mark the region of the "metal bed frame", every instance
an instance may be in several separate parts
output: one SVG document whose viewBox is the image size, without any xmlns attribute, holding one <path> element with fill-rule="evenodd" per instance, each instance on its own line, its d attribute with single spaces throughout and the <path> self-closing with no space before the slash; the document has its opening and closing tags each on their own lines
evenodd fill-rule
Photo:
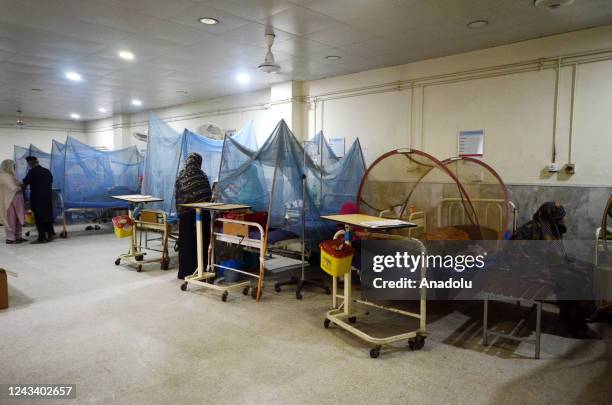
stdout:
<svg viewBox="0 0 612 405">
<path fill-rule="evenodd" d="M 194 274 L 185 278 L 185 282 L 181 284 L 181 290 L 186 291 L 188 284 L 193 284 L 220 292 L 222 301 L 226 302 L 230 291 L 241 290 L 245 296 L 251 291 L 251 296 L 259 302 L 263 291 L 264 274 L 267 266 L 269 268 L 279 266 L 286 270 L 302 266 L 304 262 L 296 260 L 287 266 L 282 266 L 293 259 L 278 260 L 279 257 L 267 256 L 268 252 L 276 247 L 268 246 L 267 234 L 263 226 L 258 223 L 233 219 L 215 217 L 215 211 L 243 210 L 250 208 L 246 206 L 224 210 L 222 205 L 218 205 L 219 209 L 213 209 L 215 205 L 211 205 L 211 231 L 210 244 L 208 248 L 208 263 L 204 266 L 203 259 L 198 248 L 198 268 Z M 245 247 L 250 250 L 259 253 L 259 272 L 256 274 L 215 263 L 215 245 L 217 241 Z M 259 232 L 259 238 L 253 238 L 215 231 L 215 224 L 226 224 L 243 225 L 256 228 Z M 214 269 L 230 270 L 257 279 L 256 288 L 251 281 L 244 281 L 228 284 L 214 283 L 217 273 Z M 298 239 L 280 241 L 277 246 L 287 246 L 298 241 Z M 197 226 L 198 240 L 203 240 L 201 226 Z M 193 206 L 198 211 L 195 216 L 202 215 L 201 210 L 206 208 Z"/>
</svg>

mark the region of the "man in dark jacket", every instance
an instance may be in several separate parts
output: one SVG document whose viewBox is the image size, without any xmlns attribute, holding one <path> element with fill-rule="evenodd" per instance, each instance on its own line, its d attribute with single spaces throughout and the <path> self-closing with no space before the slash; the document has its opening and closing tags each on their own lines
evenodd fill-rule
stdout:
<svg viewBox="0 0 612 405">
<path fill-rule="evenodd" d="M 56 235 L 53 226 L 53 218 L 54 220 L 52 201 L 52 182 L 53 178 L 51 172 L 47 169 L 39 165 L 38 158 L 29 155 L 26 159 L 30 170 L 23 180 L 23 186 L 30 185 L 30 203 L 34 216 L 38 233 L 38 239 L 30 243 L 43 243 L 55 239 Z"/>
</svg>

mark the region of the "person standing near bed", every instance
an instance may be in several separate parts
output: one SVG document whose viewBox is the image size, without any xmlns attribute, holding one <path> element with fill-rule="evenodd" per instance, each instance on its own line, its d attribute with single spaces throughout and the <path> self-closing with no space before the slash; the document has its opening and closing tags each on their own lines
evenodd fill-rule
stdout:
<svg viewBox="0 0 612 405">
<path fill-rule="evenodd" d="M 22 237 L 22 226 L 24 222 L 25 209 L 24 208 L 24 201 L 21 184 L 15 176 L 14 161 L 10 160 L 4 160 L 0 165 L 0 222 L 4 225 L 5 229 L 6 243 L 9 244 L 21 243 L 25 241 Z"/>
<path fill-rule="evenodd" d="M 52 186 L 53 176 L 49 170 L 39 165 L 38 159 L 33 156 L 29 156 L 25 158 L 28 163 L 29 171 L 23 181 L 24 186 L 30 185 L 30 200 L 31 208 L 33 212 L 38 233 L 38 239 L 32 242 L 33 244 L 40 243 L 49 242 L 56 238 L 53 223 L 54 217 L 52 199 Z"/>
<path fill-rule="evenodd" d="M 179 216 L 179 263 L 178 278 L 182 279 L 194 273 L 197 267 L 196 213 L 194 209 L 180 206 L 180 204 L 203 202 L 210 202 L 212 195 L 210 185 L 207 175 L 201 170 L 202 160 L 202 156 L 197 153 L 191 153 L 186 160 L 184 168 L 180 171 L 175 183 L 175 197 L 177 212 Z M 204 212 L 202 220 L 203 232 L 203 245 L 204 263 L 208 262 L 208 247 L 210 239 L 210 217 L 208 212 Z"/>
</svg>

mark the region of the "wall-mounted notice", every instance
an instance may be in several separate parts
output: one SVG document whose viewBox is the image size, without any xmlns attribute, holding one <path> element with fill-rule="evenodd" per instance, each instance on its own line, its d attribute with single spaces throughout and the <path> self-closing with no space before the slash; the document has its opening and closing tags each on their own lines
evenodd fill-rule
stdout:
<svg viewBox="0 0 612 405">
<path fill-rule="evenodd" d="M 460 131 L 458 135 L 458 156 L 483 156 L 484 150 L 484 130 L 472 130 L 470 131 Z"/>
<path fill-rule="evenodd" d="M 338 158 L 340 158 L 344 157 L 345 153 L 345 138 L 331 138 L 330 137 L 329 142 L 330 147 L 334 153 Z"/>
</svg>

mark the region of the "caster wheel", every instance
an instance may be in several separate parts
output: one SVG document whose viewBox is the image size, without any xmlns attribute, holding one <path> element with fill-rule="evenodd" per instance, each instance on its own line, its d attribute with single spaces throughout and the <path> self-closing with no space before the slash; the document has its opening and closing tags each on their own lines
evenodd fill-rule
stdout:
<svg viewBox="0 0 612 405">
<path fill-rule="evenodd" d="M 409 349 L 414 351 L 415 350 L 419 350 L 423 348 L 424 346 L 425 341 L 425 337 L 423 336 L 418 336 L 414 338 L 409 340 Z"/>
<path fill-rule="evenodd" d="M 137 255 L 139 256 L 135 256 L 134 259 L 137 261 L 142 261 L 144 257 L 142 256 L 144 255 Z"/>
<path fill-rule="evenodd" d="M 189 283 L 186 282 L 182 283 L 180 287 L 181 291 L 186 291 L 187 289 L 188 284 Z"/>
<path fill-rule="evenodd" d="M 251 289 L 251 297 L 256 300 L 257 298 L 257 287 L 255 287 Z"/>
<path fill-rule="evenodd" d="M 324 322 L 324 328 L 326 328 L 326 329 L 330 327 L 331 321 L 329 319 L 325 319 Z"/>
<path fill-rule="evenodd" d="M 167 259 L 163 259 L 160 264 L 160 268 L 163 270 L 168 270 L 169 266 L 169 260 Z"/>
<path fill-rule="evenodd" d="M 303 296 L 300 292 L 296 292 L 296 299 L 300 300 L 304 297 Z"/>
<path fill-rule="evenodd" d="M 65 231 L 63 231 L 59 234 L 60 238 L 65 239 L 67 238 L 67 232 Z"/>
<path fill-rule="evenodd" d="M 116 266 L 120 265 L 121 259 L 119 258 L 117 259 L 116 259 L 114 263 Z"/>
<path fill-rule="evenodd" d="M 356 323 L 357 319 L 354 315 L 353 317 L 349 317 L 348 320 L 350 324 L 352 324 Z"/>
<path fill-rule="evenodd" d="M 100 226 L 96 225 L 94 226 L 94 230 L 99 230 L 102 228 Z"/>
<path fill-rule="evenodd" d="M 141 272 L 142 270 L 142 265 L 138 265 L 136 269 L 137 272 Z"/>
<path fill-rule="evenodd" d="M 376 347 L 371 349 L 370 352 L 370 357 L 373 358 L 378 358 L 380 354 L 380 346 L 378 346 Z"/>
<path fill-rule="evenodd" d="M 226 302 L 227 301 L 228 293 L 227 291 L 224 291 L 221 296 L 221 300 L 224 302 Z"/>
<path fill-rule="evenodd" d="M 24 235 L 29 237 L 30 235 L 30 231 L 28 231 L 25 233 L 26 234 Z"/>
<path fill-rule="evenodd" d="M 243 294 L 243 295 L 247 296 L 249 292 L 249 287 L 245 287 L 242 292 Z"/>
<path fill-rule="evenodd" d="M 325 289 L 325 294 L 327 295 L 331 295 L 331 290 L 328 288 Z"/>
<path fill-rule="evenodd" d="M 281 287 L 277 285 L 275 285 L 274 288 L 275 292 L 279 293 L 280 291 L 281 293 Z"/>
</svg>

